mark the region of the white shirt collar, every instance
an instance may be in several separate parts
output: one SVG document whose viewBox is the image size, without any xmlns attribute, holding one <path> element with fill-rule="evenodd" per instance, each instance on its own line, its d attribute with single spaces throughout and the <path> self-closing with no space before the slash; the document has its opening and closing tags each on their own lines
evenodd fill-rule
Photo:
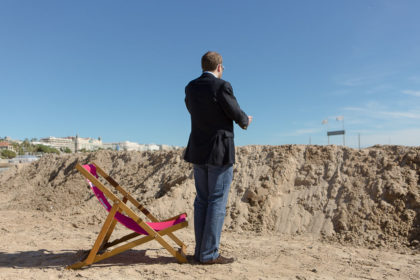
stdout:
<svg viewBox="0 0 420 280">
<path fill-rule="evenodd" d="M 209 73 L 213 75 L 213 76 L 217 78 L 217 76 L 212 72 L 208 71 L 204 71 L 203 74 L 205 73 Z"/>
</svg>

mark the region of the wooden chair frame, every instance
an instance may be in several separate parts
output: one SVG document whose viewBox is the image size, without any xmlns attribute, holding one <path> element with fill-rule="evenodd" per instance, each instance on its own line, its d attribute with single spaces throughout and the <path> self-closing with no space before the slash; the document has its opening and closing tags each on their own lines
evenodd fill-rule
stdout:
<svg viewBox="0 0 420 280">
<path fill-rule="evenodd" d="M 177 230 L 188 226 L 188 222 L 184 221 L 163 230 L 157 232 L 127 206 L 126 202 L 129 201 L 147 217 L 152 222 L 161 222 L 176 219 L 185 213 L 178 215 L 166 220 L 160 221 L 155 217 L 112 178 L 97 165 L 93 163 L 96 168 L 97 174 L 101 176 L 119 192 L 123 195 L 122 201 L 107 188 L 94 176 L 82 166 L 79 164 L 76 165 L 77 170 L 94 185 L 103 192 L 105 196 L 113 202 L 112 207 L 93 246 L 88 255 L 83 261 L 77 262 L 65 268 L 70 269 L 78 269 L 87 266 L 118 254 L 149 241 L 154 240 L 158 242 L 181 263 L 186 263 L 186 245 L 172 233 Z M 132 219 L 149 234 L 147 235 L 142 235 L 136 232 L 131 233 L 113 241 L 109 242 L 112 233 L 118 221 L 114 217 L 117 212 L 123 212 Z M 141 235 L 142 237 L 103 253 L 99 252 Z M 180 246 L 179 250 L 176 250 L 162 238 L 166 235 L 172 239 L 176 244 Z"/>
</svg>

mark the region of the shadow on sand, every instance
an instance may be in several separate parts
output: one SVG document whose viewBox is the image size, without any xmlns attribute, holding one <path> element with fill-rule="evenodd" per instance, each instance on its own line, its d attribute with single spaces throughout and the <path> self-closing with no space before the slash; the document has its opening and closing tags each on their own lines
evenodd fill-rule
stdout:
<svg viewBox="0 0 420 280">
<path fill-rule="evenodd" d="M 57 252 L 53 252 L 43 249 L 36 251 L 20 251 L 12 253 L 8 253 L 0 252 L 0 267 L 17 268 L 62 268 L 81 260 L 89 251 L 84 251 L 64 250 Z M 177 263 L 177 261 L 174 257 L 168 256 L 151 257 L 146 255 L 146 250 L 135 250 L 130 250 L 101 261 L 92 266 L 126 266 L 138 264 L 164 264 Z M 147 250 L 148 251 L 154 251 L 152 250 Z"/>
</svg>

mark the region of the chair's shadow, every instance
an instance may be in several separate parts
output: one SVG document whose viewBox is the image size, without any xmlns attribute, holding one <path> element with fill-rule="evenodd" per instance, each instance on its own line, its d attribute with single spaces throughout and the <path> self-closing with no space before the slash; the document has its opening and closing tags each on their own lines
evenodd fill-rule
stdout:
<svg viewBox="0 0 420 280">
<path fill-rule="evenodd" d="M 82 260 L 88 251 L 63 250 L 59 252 L 53 252 L 43 249 L 36 251 L 20 251 L 12 253 L 8 253 L 0 252 L 0 267 L 17 268 L 15 269 L 24 268 L 62 268 L 66 266 Z M 106 259 L 92 265 L 109 266 L 126 266 L 138 264 L 162 264 L 177 263 L 177 260 L 171 256 L 165 256 L 151 257 L 146 255 L 146 251 L 147 250 L 130 250 Z M 148 251 L 153 251 L 150 248 Z"/>
</svg>

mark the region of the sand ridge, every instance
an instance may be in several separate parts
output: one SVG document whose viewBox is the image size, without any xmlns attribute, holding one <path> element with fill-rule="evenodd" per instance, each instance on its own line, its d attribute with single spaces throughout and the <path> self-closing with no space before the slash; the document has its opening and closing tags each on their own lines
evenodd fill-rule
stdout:
<svg viewBox="0 0 420 280">
<path fill-rule="evenodd" d="M 405 254 L 413 254 L 412 265 L 417 265 L 420 235 L 420 147 L 378 146 L 360 150 L 337 146 L 284 145 L 280 146 L 252 146 L 236 147 L 237 162 L 234 168 L 234 179 L 230 192 L 224 229 L 226 238 L 234 236 L 238 242 L 224 241 L 224 247 L 233 254 L 240 249 L 241 243 L 256 235 L 260 237 L 250 241 L 248 255 L 255 250 L 268 263 L 274 265 L 279 256 L 287 258 L 288 243 L 301 239 L 306 244 L 309 240 L 321 248 L 325 247 L 339 255 L 340 248 L 361 248 L 369 256 L 368 250 L 396 250 Z M 83 241 L 82 236 L 94 238 L 104 220 L 105 212 L 93 196 L 83 178 L 75 168 L 76 163 L 96 162 L 158 217 L 165 218 L 186 211 L 189 216 L 190 226 L 185 235 L 192 245 L 193 203 L 195 192 L 191 165 L 182 160 L 182 150 L 175 151 L 131 152 L 100 151 L 92 153 L 61 155 L 47 155 L 36 162 L 15 167 L 0 173 L 0 213 L 6 215 L 13 213 L 37 219 L 41 217 L 49 224 L 66 224 L 63 229 L 43 230 L 64 244 L 53 246 L 65 249 L 80 244 L 87 250 L 92 240 Z M 276 255 L 271 259 L 256 247 L 260 239 L 272 240 L 273 248 L 267 248 L 267 253 Z M 11 224 L 3 224 L 0 230 L 12 238 L 13 228 Z M 317 279 L 313 271 L 317 267 L 308 269 L 302 277 Z M 262 279 L 271 279 L 279 270 L 272 267 L 272 274 L 252 274 L 262 275 Z M 14 251 L 8 242 L 0 245 L 2 251 Z M 408 271 L 402 279 L 416 279 L 417 270 L 412 274 Z M 284 279 L 293 275 L 294 264 L 288 263 L 291 269 Z M 36 239 L 27 247 L 40 247 Z M 369 274 L 372 279 L 382 279 L 375 274 Z M 383 255 L 377 251 L 369 251 L 373 254 Z M 64 258 L 71 258 L 71 254 L 60 256 Z M 395 279 L 388 270 L 389 279 Z M 325 255 L 320 254 L 321 259 L 329 258 Z M 354 273 L 350 268 L 348 278 Z"/>
<path fill-rule="evenodd" d="M 420 148 L 413 148 L 397 146 L 378 146 L 367 149 L 358 150 L 337 146 L 316 146 L 290 145 L 286 146 L 249 146 L 237 148 L 237 163 L 234 169 L 234 180 L 230 192 L 225 229 L 234 232 L 248 231 L 293 234 L 309 233 L 316 236 L 364 245 L 378 245 L 409 246 L 420 241 Z M 182 150 L 163 152 L 123 152 L 99 151 L 95 153 L 70 155 L 48 155 L 35 163 L 0 173 L 0 190 L 12 189 L 7 202 L 2 204 L 0 209 L 20 209 L 23 204 L 28 209 L 44 211 L 74 211 L 78 209 L 91 210 L 97 209 L 96 202 L 91 204 L 92 195 L 82 177 L 75 168 L 76 163 L 96 162 L 137 198 L 163 218 L 174 212 L 187 211 L 191 217 L 195 193 L 191 165 L 182 160 Z"/>
</svg>

